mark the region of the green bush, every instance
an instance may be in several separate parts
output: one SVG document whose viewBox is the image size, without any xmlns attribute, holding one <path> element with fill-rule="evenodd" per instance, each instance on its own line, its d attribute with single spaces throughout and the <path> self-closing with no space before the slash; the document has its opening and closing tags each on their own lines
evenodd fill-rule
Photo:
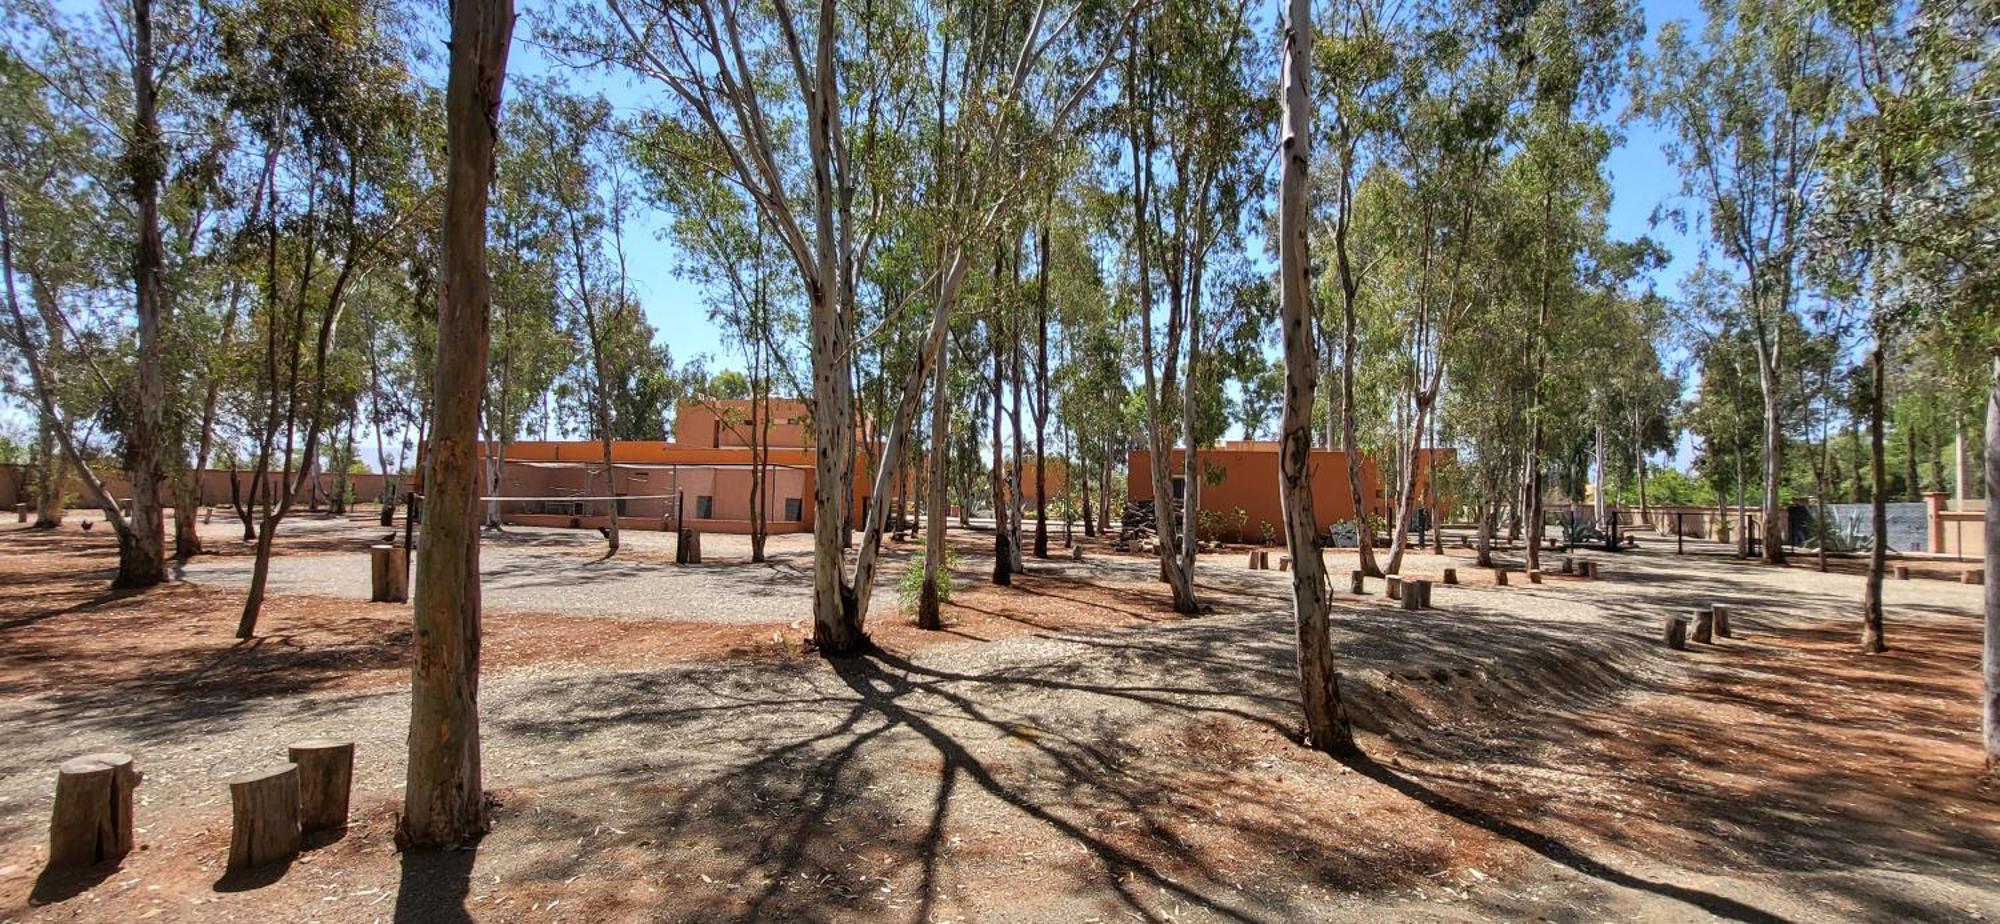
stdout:
<svg viewBox="0 0 2000 924">
<path fill-rule="evenodd" d="M 897 585 L 899 602 L 905 612 L 914 614 L 920 606 L 926 560 L 925 548 L 919 546 L 911 555 Z M 954 551 L 947 545 L 943 565 L 940 570 L 937 596 L 940 604 L 949 602 L 953 585 L 950 572 L 958 566 L 958 560 Z"/>
</svg>

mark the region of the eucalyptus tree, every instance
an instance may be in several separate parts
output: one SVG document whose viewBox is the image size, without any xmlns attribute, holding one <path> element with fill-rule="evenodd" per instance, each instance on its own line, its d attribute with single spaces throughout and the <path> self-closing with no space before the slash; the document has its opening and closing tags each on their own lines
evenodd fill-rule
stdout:
<svg viewBox="0 0 2000 924">
<path fill-rule="evenodd" d="M 1292 578 L 1299 682 L 1307 745 L 1330 754 L 1350 754 L 1356 750 L 1340 690 L 1330 636 L 1325 565 L 1319 549 L 1311 486 L 1312 410 L 1319 357 L 1312 338 L 1315 330 L 1309 253 L 1310 213 L 1307 202 L 1311 147 L 1313 25 L 1309 0 L 1289 0 L 1285 17 L 1285 40 L 1280 83 L 1282 106 L 1279 155 L 1282 161 L 1278 238 L 1281 302 L 1279 323 L 1286 369 L 1286 386 L 1280 426 L 1279 476 L 1287 546 L 1294 564 Z"/>
<path fill-rule="evenodd" d="M 569 328 L 569 340 L 581 344 L 584 358 L 573 366 L 591 420 L 588 429 L 599 442 L 608 496 L 618 494 L 613 455 L 613 375 L 608 359 L 613 324 L 619 316 L 638 310 L 627 294 L 623 232 L 625 203 L 616 195 L 605 195 L 623 153 L 610 139 L 615 127 L 608 99 L 573 95 L 552 84 L 529 85 L 516 108 L 512 147 L 522 152 L 520 167 L 531 175 L 524 178 L 550 217 L 563 259 L 550 261 L 561 325 Z M 620 550 L 620 501 L 608 501 L 606 537 L 611 555 Z"/>
<path fill-rule="evenodd" d="M 805 340 L 798 304 L 778 282 L 785 271 L 778 245 L 751 206 L 718 177 L 675 158 L 672 134 L 660 138 L 642 130 L 629 148 L 647 182 L 645 196 L 672 216 L 671 232 L 685 254 L 676 271 L 698 287 L 709 304 L 709 317 L 737 349 L 745 369 L 720 373 L 692 397 L 712 404 L 725 426 L 740 429 L 751 456 L 750 532 L 753 562 L 764 562 L 768 519 L 766 489 L 769 467 L 770 398 L 781 381 L 794 393 L 800 393 L 797 355 Z M 725 413 L 718 401 L 749 399 L 750 414 Z M 650 128 L 672 132 L 668 126 L 656 123 Z"/>
<path fill-rule="evenodd" d="M 1866 307 L 1871 344 L 1868 361 L 1871 497 L 1876 543 L 1863 600 L 1863 651 L 1884 650 L 1881 581 L 1886 530 L 1883 419 L 1888 397 L 1887 354 L 1892 345 L 1924 342 L 1908 333 L 1922 328 L 1947 329 L 1946 342 L 1968 337 L 1974 368 L 1986 365 L 1989 396 L 1986 464 L 1990 495 L 1996 477 L 1994 444 L 2000 433 L 2000 358 L 1994 305 L 1996 249 L 1990 226 L 1999 181 L 1993 171 L 2000 143 L 1990 101 L 2000 84 L 1999 31 L 1988 9 L 1973 4 L 1913 2 L 1833 7 L 1831 14 L 1850 62 L 1840 74 L 1854 102 L 1824 154 L 1825 181 L 1818 189 L 1814 250 L 1836 286 L 1846 283 Z M 1989 767 L 2000 755 L 2000 603 L 1989 580 L 1986 602 L 1985 699 L 1983 711 Z M 2000 517 L 1987 501 L 1987 552 L 1989 569 L 1995 563 Z M 1909 481 L 1915 481 L 1914 445 L 1908 446 Z"/>
<path fill-rule="evenodd" d="M 1320 219 L 1332 255 L 1322 285 L 1333 285 L 1336 295 L 1322 300 L 1339 306 L 1339 339 L 1330 335 L 1334 322 L 1317 314 L 1315 320 L 1328 331 L 1328 370 L 1338 361 L 1341 389 L 1327 407 L 1327 445 L 1343 451 L 1348 496 L 1355 515 L 1358 564 L 1365 575 L 1379 576 L 1383 573 L 1375 557 L 1373 520 L 1367 515 L 1356 396 L 1356 376 L 1361 354 L 1358 302 L 1373 265 L 1355 231 L 1358 214 L 1355 192 L 1376 150 L 1375 145 L 1395 117 L 1399 52 L 1391 32 L 1398 27 L 1395 8 L 1378 0 L 1349 0 L 1331 5 L 1333 15 L 1319 69 L 1324 82 L 1333 169 L 1321 173 L 1328 188 L 1317 198 L 1329 204 L 1331 215 Z"/>
<path fill-rule="evenodd" d="M 1712 0 L 1704 6 L 1706 22 L 1697 36 L 1682 22 L 1670 23 L 1658 36 L 1656 57 L 1635 83 L 1635 103 L 1665 123 L 1673 134 L 1666 151 L 1683 173 L 1684 192 L 1698 204 L 1698 218 L 1722 253 L 1737 265 L 1745 291 L 1743 325 L 1752 338 L 1763 400 L 1762 515 L 1766 524 L 1779 522 L 1784 440 L 1781 404 L 1788 367 L 1786 329 L 1796 317 L 1806 228 L 1817 199 L 1809 194 L 1821 171 L 1821 149 L 1833 130 L 1845 79 L 1845 50 L 1831 32 L 1824 5 L 1801 0 Z M 1767 564 L 1784 561 L 1783 542 L 1766 541 L 1761 554 Z"/>
<path fill-rule="evenodd" d="M 259 525 L 251 580 L 236 636 L 253 637 L 263 602 L 276 530 L 317 468 L 322 437 L 359 391 L 359 358 L 337 355 L 341 320 L 365 278 L 392 262 L 384 245 L 421 212 L 411 207 L 412 198 L 388 192 L 403 176 L 416 109 L 394 7 L 364 4 L 335 11 L 302 8 L 295 0 L 261 0 L 225 21 L 224 51 L 238 76 L 238 106 L 268 150 L 280 151 L 274 180 L 264 187 L 262 289 L 250 319 L 263 340 L 255 391 L 260 400 L 251 428 L 255 443 L 252 491 L 275 490 Z M 272 462 L 280 464 L 278 484 L 267 488 Z"/>
<path fill-rule="evenodd" d="M 1210 296 L 1209 264 L 1216 251 L 1241 241 L 1241 212 L 1257 193 L 1256 126 L 1269 123 L 1268 105 L 1249 74 L 1253 48 L 1243 10 L 1196 3 L 1169 2 L 1151 6 L 1141 15 L 1138 34 L 1126 56 L 1126 98 L 1132 189 L 1132 252 L 1148 445 L 1163 575 L 1178 613 L 1198 611 L 1193 581 L 1201 491 L 1205 476 L 1200 457 L 1199 396 L 1205 370 L 1204 299 Z M 1168 468 L 1175 434 L 1184 445 L 1178 494 Z M 1155 299 L 1165 300 L 1163 341 L 1155 331 Z M 1169 407 L 1177 402 L 1179 414 L 1170 419 Z"/>
<path fill-rule="evenodd" d="M 451 47 L 445 105 L 447 166 L 440 274 L 433 447 L 426 460 L 426 505 L 414 599 L 415 632 L 408 765 L 397 842 L 420 850 L 465 846 L 484 832 L 489 824 L 481 771 L 477 702 L 480 647 L 478 420 L 488 348 L 487 200 L 494 173 L 501 96 L 514 17 L 510 0 L 456 0 L 451 9 Z"/>
<path fill-rule="evenodd" d="M 481 420 L 487 530 L 499 530 L 507 447 L 526 432 L 562 372 L 579 352 L 589 349 L 563 323 L 562 301 L 564 281 L 574 274 L 565 210 L 549 182 L 562 168 L 551 165 L 559 156 L 551 136 L 538 143 L 517 132 L 501 138 L 490 215 L 496 247 L 491 264 L 490 347 Z M 543 99 L 531 89 L 508 104 L 512 122 L 531 126 Z"/>
<path fill-rule="evenodd" d="M 186 161 L 167 128 L 184 128 L 188 61 L 206 54 L 215 35 L 206 6 L 181 0 L 140 0 L 100 7 L 95 17 L 74 15 L 42 0 L 25 0 L 4 9 L 10 67 L 30 71 L 51 112 L 89 131 L 102 152 L 96 161 L 105 171 L 87 181 L 98 186 L 118 218 L 118 245 L 130 254 L 123 264 L 129 284 L 129 324 L 123 311 L 116 312 L 105 329 L 115 334 L 102 344 L 129 350 L 129 376 L 111 377 L 103 366 L 110 356 L 96 355 L 97 378 L 112 406 L 132 495 L 128 508 L 110 495 L 85 463 L 76 419 L 65 419 L 55 389 L 37 385 L 38 404 L 67 460 L 119 538 L 119 565 L 114 587 L 148 587 L 166 579 L 165 488 L 175 434 L 169 426 L 169 342 L 173 315 L 167 287 L 167 250 L 163 241 L 162 196 Z M 42 339 L 29 337 L 24 323 L 16 325 L 16 341 L 30 369 L 48 370 Z"/>
<path fill-rule="evenodd" d="M 97 408 L 117 398 L 101 362 L 79 334 L 92 335 L 85 318 L 70 320 L 87 308 L 88 294 L 107 286 L 114 273 L 111 190 L 99 178 L 111 176 L 110 148 L 88 125 L 65 117 L 49 83 L 11 49 L 0 45 L 0 198 L 7 214 L 1 231 L 8 245 L 11 320 L 4 339 L 17 352 L 26 371 L 23 401 L 35 410 L 35 436 L 30 469 L 37 499 L 34 529 L 60 527 L 71 455 L 93 456 L 88 431 L 75 428 Z M 71 377 L 73 365 L 99 374 Z"/>
<path fill-rule="evenodd" d="M 616 0 L 603 6 L 571 7 L 549 38 L 560 55 L 611 64 L 643 78 L 663 95 L 651 116 L 671 125 L 681 141 L 673 155 L 722 177 L 750 203 L 793 262 L 809 318 L 815 478 L 814 639 L 827 654 L 853 653 L 865 644 L 863 627 L 888 504 L 882 502 L 897 471 L 908 429 L 949 327 L 952 303 L 970 262 L 965 243 L 993 233 L 1022 178 L 1003 155 L 1021 150 L 1017 112 L 1047 113 L 1033 127 L 1046 137 L 1056 135 L 1093 88 L 1109 59 L 1091 60 L 1078 36 L 1103 30 L 1104 11 L 1085 5 L 1062 11 L 1041 7 L 1023 18 L 1010 8 L 873 8 L 874 15 L 850 24 L 829 0 L 803 15 L 786 0 L 765 6 L 722 0 L 679 3 Z M 928 202 L 962 206 L 957 243 L 945 248 L 931 325 L 900 387 L 874 481 L 861 545 L 851 577 L 843 560 L 857 431 L 854 390 L 858 276 L 870 265 L 885 211 L 906 176 L 868 153 L 873 134 L 890 129 L 882 114 L 911 111 L 896 98 L 915 89 L 893 76 L 910 72 L 914 53 L 906 39 L 929 23 L 948 21 L 990 41 L 991 60 L 1004 62 L 945 105 L 950 111 L 1008 131 L 962 132 L 955 149 L 968 153 L 954 179 L 964 196 L 929 189 Z"/>
</svg>

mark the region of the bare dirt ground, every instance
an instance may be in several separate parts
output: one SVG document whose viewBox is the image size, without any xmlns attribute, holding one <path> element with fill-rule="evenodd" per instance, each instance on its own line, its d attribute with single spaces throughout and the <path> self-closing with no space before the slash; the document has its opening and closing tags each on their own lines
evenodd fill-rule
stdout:
<svg viewBox="0 0 2000 924">
<path fill-rule="evenodd" d="M 488 546 L 517 570 L 565 575 L 557 591 L 490 595 L 482 698 L 486 778 L 497 802 L 493 831 L 475 850 L 406 858 L 392 846 L 407 721 L 408 609 L 360 601 L 365 545 L 387 532 L 369 522 L 297 518 L 280 541 L 280 574 L 256 640 L 234 640 L 244 545 L 220 522 L 205 531 L 217 554 L 188 566 L 185 579 L 141 594 L 109 594 L 110 536 L 0 530 L 0 920 L 640 921 L 663 920 L 1964 920 L 2000 917 L 2000 796 L 1977 776 L 1978 588 L 1931 579 L 1889 583 L 1891 653 L 1856 655 L 1858 577 L 1659 551 L 1596 556 L 1605 578 L 1495 588 L 1465 553 L 1412 556 L 1404 573 L 1423 577 L 1456 566 L 1467 586 L 1436 588 L 1433 611 L 1406 614 L 1378 595 L 1338 597 L 1336 644 L 1366 759 L 1341 763 L 1297 747 L 1287 574 L 1245 571 L 1241 551 L 1203 557 L 1201 589 L 1214 612 L 1190 619 L 1170 613 L 1152 560 L 1092 547 L 1084 562 L 1038 562 L 1009 589 L 986 585 L 991 534 L 956 534 L 960 578 L 944 633 L 916 631 L 895 604 L 896 548 L 871 617 L 874 655 L 829 663 L 804 651 L 805 624 L 771 586 L 806 579 L 805 537 L 774 537 L 771 564 L 750 566 L 738 540 L 707 537 L 704 575 L 671 566 L 671 538 L 640 532 L 608 563 L 595 533 L 520 532 Z M 225 877 L 229 805 L 221 777 L 281 759 L 286 741 L 330 734 L 358 742 L 354 824 L 283 868 Z M 81 879 L 41 876 L 55 764 L 107 747 L 131 751 L 144 770 L 138 853 Z M 1675 654 L 1654 641 L 1662 616 L 1712 602 L 1735 603 L 1737 638 Z"/>
</svg>

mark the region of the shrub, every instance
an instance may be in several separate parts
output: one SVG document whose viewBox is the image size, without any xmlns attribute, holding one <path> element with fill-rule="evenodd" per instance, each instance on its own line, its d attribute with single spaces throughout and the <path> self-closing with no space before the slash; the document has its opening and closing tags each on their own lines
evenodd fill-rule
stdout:
<svg viewBox="0 0 2000 924">
<path fill-rule="evenodd" d="M 925 549 L 920 546 L 911 555 L 897 585 L 898 598 L 904 612 L 914 614 L 920 606 L 926 560 Z M 949 602 L 953 586 L 951 571 L 959 565 L 955 552 L 947 545 L 944 560 L 938 576 L 937 596 L 940 604 Z"/>
</svg>

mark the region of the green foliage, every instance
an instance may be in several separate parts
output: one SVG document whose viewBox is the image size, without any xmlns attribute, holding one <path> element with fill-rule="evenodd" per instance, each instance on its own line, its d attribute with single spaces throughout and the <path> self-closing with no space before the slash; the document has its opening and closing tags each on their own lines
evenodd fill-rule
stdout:
<svg viewBox="0 0 2000 924">
<path fill-rule="evenodd" d="M 915 613 L 921 602 L 926 566 L 926 550 L 919 545 L 911 554 L 897 583 L 898 599 L 904 612 Z M 953 591 L 951 572 L 960 565 L 954 549 L 947 545 L 943 563 L 938 572 L 937 597 L 941 604 L 949 602 Z"/>
</svg>

